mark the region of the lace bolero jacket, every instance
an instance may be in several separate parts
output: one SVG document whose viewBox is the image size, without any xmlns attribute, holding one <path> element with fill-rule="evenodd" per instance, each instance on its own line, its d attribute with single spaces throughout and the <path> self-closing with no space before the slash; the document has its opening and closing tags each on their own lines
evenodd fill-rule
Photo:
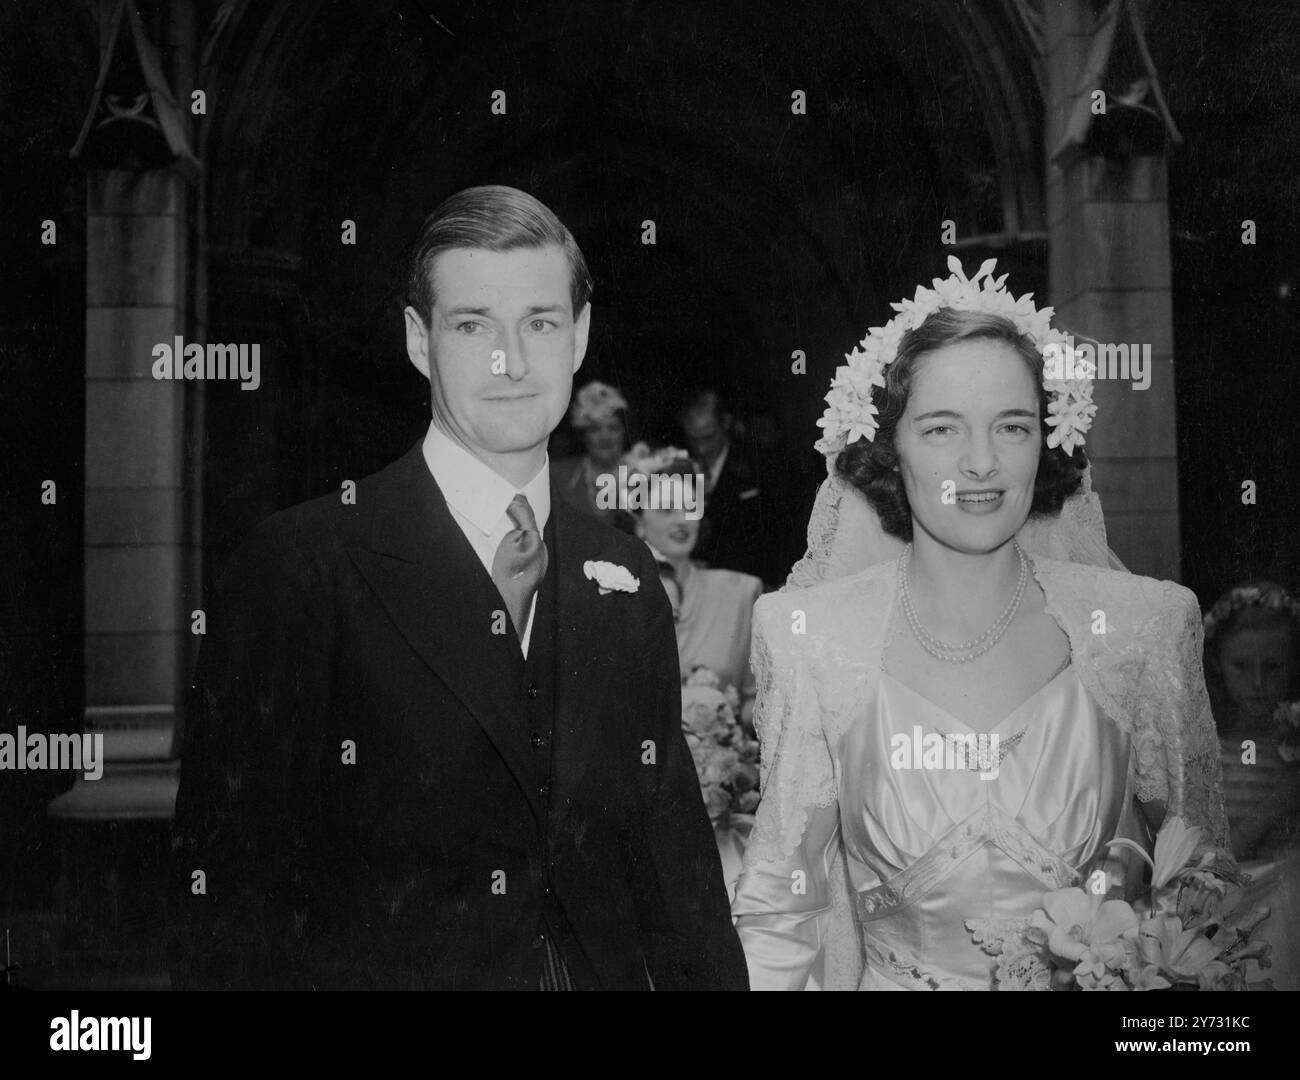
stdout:
<svg viewBox="0 0 1300 1080">
<path fill-rule="evenodd" d="M 1154 826 L 1170 813 L 1206 829 L 1206 846 L 1227 847 L 1218 742 L 1203 678 L 1201 615 L 1193 593 L 1179 585 L 1118 571 L 1030 556 L 1033 572 L 1046 597 L 1046 610 L 1068 636 L 1072 660 L 1081 681 L 1109 719 L 1130 736 L 1136 793 Z M 896 566 L 891 560 L 845 578 L 762 597 L 754 609 L 752 661 L 757 683 L 755 722 L 761 742 L 761 799 L 744 866 L 788 860 L 800 845 L 810 813 L 838 801 L 834 748 L 855 719 L 864 715 L 874 697 L 886 646 L 898 626 Z M 841 959 L 842 965 L 860 968 L 860 958 Z"/>
</svg>

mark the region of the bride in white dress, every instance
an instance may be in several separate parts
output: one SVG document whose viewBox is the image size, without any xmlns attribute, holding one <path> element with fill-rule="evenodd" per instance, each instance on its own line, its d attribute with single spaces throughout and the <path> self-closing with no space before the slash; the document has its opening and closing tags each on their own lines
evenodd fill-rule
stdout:
<svg viewBox="0 0 1300 1080">
<path fill-rule="evenodd" d="M 1080 445 L 1092 419 L 1091 380 L 1076 377 L 1046 310 L 1009 297 L 987 263 L 968 281 L 954 258 L 953 276 L 895 307 L 899 317 L 870 333 L 833 384 L 820 448 L 835 456 L 809 528 L 810 549 L 783 592 L 761 598 L 755 610 L 756 723 L 763 744 L 763 796 L 733 908 L 754 988 L 990 989 L 997 965 L 979 939 L 1027 921 L 1046 892 L 1077 884 L 1101 869 L 1115 896 L 1133 888 L 1135 875 L 1105 852 L 1110 841 L 1126 836 L 1146 846 L 1168 812 L 1205 828 L 1206 844 L 1222 847 L 1225 833 L 1218 750 L 1201 672 L 1199 608 L 1186 588 L 1114 570 Z"/>
</svg>

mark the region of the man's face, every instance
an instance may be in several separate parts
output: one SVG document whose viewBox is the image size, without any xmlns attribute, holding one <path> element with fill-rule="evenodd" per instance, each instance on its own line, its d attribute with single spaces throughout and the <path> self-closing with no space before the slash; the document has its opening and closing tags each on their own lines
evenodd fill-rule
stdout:
<svg viewBox="0 0 1300 1080">
<path fill-rule="evenodd" d="M 693 458 L 706 466 L 711 465 L 721 453 L 727 442 L 728 424 L 723 422 L 712 408 L 693 410 L 683 418 L 683 430 Z"/>
<path fill-rule="evenodd" d="M 406 308 L 407 351 L 414 365 L 430 380 L 433 417 L 439 428 L 491 466 L 544 445 L 568 407 L 573 376 L 586 353 L 590 316 L 589 304 L 575 317 L 571 306 L 569 266 L 561 248 L 553 245 L 500 252 L 467 248 L 450 249 L 436 256 L 431 272 L 435 301 L 427 329 L 413 308 Z"/>
</svg>

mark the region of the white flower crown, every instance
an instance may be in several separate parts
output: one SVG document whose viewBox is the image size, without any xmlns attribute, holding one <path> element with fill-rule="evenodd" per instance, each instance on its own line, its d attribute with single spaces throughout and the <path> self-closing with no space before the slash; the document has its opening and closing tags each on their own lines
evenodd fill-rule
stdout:
<svg viewBox="0 0 1300 1080">
<path fill-rule="evenodd" d="M 584 429 L 611 418 L 617 410 L 626 410 L 629 404 L 616 388 L 598 381 L 592 381 L 583 386 L 577 393 L 569 415 L 573 428 Z"/>
<path fill-rule="evenodd" d="M 1203 636 L 1205 641 L 1210 641 L 1225 622 L 1244 609 L 1251 607 L 1258 607 L 1289 616 L 1296 624 L 1300 626 L 1300 606 L 1284 588 L 1272 583 L 1237 586 L 1221 597 L 1203 617 Z"/>
<path fill-rule="evenodd" d="M 651 451 L 647 443 L 642 441 L 635 444 L 620 460 L 621 464 L 626 465 L 630 470 L 648 476 L 666 471 L 669 467 L 679 462 L 690 461 L 689 451 L 671 446 L 665 446 L 656 451 Z"/>
<path fill-rule="evenodd" d="M 879 427 L 872 398 L 873 387 L 885 387 L 884 368 L 895 360 L 903 333 L 920 326 L 928 316 L 943 308 L 967 311 L 983 311 L 1009 319 L 1021 333 L 1031 336 L 1044 357 L 1043 385 L 1050 395 L 1047 446 L 1060 447 L 1068 454 L 1083 443 L 1097 409 L 1092 399 L 1094 365 L 1075 354 L 1068 336 L 1050 326 L 1053 307 L 1036 308 L 1029 293 L 1016 300 L 1004 287 L 1007 275 L 993 279 L 994 259 L 985 260 L 973 278 L 967 278 L 957 257 L 949 256 L 948 266 L 952 273 L 947 279 L 934 279 L 932 290 L 918 285 L 914 298 L 890 304 L 898 314 L 882 327 L 874 327 L 837 370 L 825 399 L 828 407 L 817 425 L 825 430 L 814 447 L 824 454 L 836 453 L 863 437 L 872 442 Z M 1067 379 L 1054 376 L 1068 373 L 1079 376 Z"/>
</svg>

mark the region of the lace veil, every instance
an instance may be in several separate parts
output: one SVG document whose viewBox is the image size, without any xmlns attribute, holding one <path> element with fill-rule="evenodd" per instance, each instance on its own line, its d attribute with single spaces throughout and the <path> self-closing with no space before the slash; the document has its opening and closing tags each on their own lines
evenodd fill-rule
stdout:
<svg viewBox="0 0 1300 1080">
<path fill-rule="evenodd" d="M 875 510 L 858 490 L 835 472 L 836 453 L 827 457 L 828 475 L 819 490 L 808 524 L 806 553 L 792 569 L 782 590 L 805 587 L 856 573 L 872 565 L 896 559 L 904 542 L 884 531 Z M 1026 552 L 1063 562 L 1073 562 L 1119 570 L 1127 569 L 1108 545 L 1103 512 L 1098 498 L 1091 488 L 1091 465 L 1085 471 L 1080 490 L 1066 500 L 1059 514 L 1053 517 L 1029 518 L 1016 537 Z"/>
</svg>

